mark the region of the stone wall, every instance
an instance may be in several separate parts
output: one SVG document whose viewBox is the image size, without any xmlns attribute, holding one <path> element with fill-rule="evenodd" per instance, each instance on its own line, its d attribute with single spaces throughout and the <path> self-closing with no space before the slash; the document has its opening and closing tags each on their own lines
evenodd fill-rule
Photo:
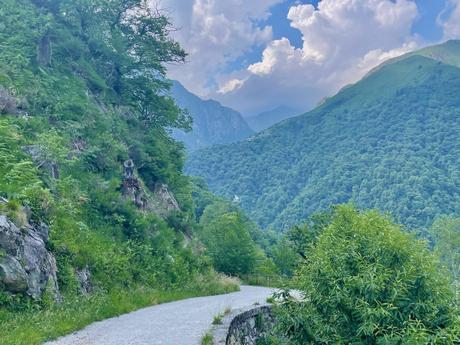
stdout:
<svg viewBox="0 0 460 345">
<path fill-rule="evenodd" d="M 258 339 L 270 332 L 274 324 L 274 319 L 272 313 L 271 305 L 265 304 L 267 305 L 252 306 L 244 309 L 235 310 L 223 318 L 222 324 L 215 327 L 212 331 L 214 345 L 255 345 Z"/>
</svg>

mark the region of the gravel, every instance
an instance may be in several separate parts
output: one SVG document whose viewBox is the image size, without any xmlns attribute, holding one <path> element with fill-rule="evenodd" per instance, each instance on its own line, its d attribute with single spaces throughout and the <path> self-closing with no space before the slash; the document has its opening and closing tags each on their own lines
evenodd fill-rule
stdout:
<svg viewBox="0 0 460 345">
<path fill-rule="evenodd" d="M 114 318 L 94 323 L 80 331 L 45 344 L 46 345 L 200 345 L 202 337 L 210 328 L 214 316 L 222 312 L 227 308 L 233 309 L 246 307 L 258 303 L 263 303 L 275 290 L 267 288 L 248 286 L 241 286 L 241 291 L 224 295 L 194 298 L 153 306 Z"/>
</svg>

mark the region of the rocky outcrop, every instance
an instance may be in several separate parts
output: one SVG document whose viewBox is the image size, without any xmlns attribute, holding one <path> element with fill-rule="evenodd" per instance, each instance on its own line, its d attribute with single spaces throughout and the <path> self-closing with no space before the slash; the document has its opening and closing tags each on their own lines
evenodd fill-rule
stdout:
<svg viewBox="0 0 460 345">
<path fill-rule="evenodd" d="M 28 225 L 20 229 L 6 217 L 8 216 L 0 215 L 0 287 L 10 293 L 24 293 L 38 300 L 49 285 L 55 296 L 59 300 L 59 292 L 56 275 L 57 270 L 54 256 L 47 250 L 45 245 L 48 240 L 48 227 L 44 224 L 32 226 Z"/>
<path fill-rule="evenodd" d="M 78 280 L 80 286 L 80 290 L 82 294 L 87 295 L 91 293 L 93 289 L 93 287 L 91 281 L 91 274 L 88 266 L 85 266 L 84 268 L 76 270 L 76 276 Z"/>
<path fill-rule="evenodd" d="M 134 162 L 131 159 L 124 162 L 124 169 L 122 185 L 122 191 L 123 195 L 131 200 L 139 208 L 145 211 L 155 213 L 162 217 L 167 217 L 173 210 L 180 210 L 179 205 L 172 192 L 171 192 L 166 184 L 160 183 L 155 184 L 153 191 L 147 191 L 144 187 L 140 178 L 137 176 Z"/>
<path fill-rule="evenodd" d="M 4 88 L 0 86 L 0 114 L 11 114 L 13 115 L 17 113 L 17 102 L 15 98 Z"/>
<path fill-rule="evenodd" d="M 135 166 L 133 161 L 130 159 L 124 162 L 124 171 L 122 185 L 122 192 L 124 196 L 128 198 L 140 209 L 147 210 L 149 207 L 148 197 L 141 184 L 140 179 L 136 176 L 135 171 Z"/>
<path fill-rule="evenodd" d="M 46 172 L 50 176 L 54 179 L 58 179 L 60 175 L 59 173 L 59 169 L 58 165 L 54 162 L 48 159 L 46 159 L 39 145 L 30 145 L 23 147 L 23 151 L 30 155 L 32 159 L 36 166 Z"/>
</svg>

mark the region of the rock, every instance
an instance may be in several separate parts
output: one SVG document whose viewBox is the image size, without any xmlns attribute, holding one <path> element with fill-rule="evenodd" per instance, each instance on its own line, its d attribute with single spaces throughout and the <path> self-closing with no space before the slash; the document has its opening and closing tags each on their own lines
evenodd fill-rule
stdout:
<svg viewBox="0 0 460 345">
<path fill-rule="evenodd" d="M 135 166 L 133 161 L 130 159 L 124 162 L 124 169 L 122 187 L 122 192 L 124 196 L 129 198 L 139 208 L 147 212 L 153 212 L 161 217 L 166 218 L 173 210 L 180 210 L 180 207 L 172 192 L 171 192 L 166 184 L 160 183 L 155 184 L 153 191 L 147 192 L 142 183 L 139 177 L 137 177 Z"/>
<path fill-rule="evenodd" d="M 55 258 L 46 248 L 45 243 L 47 242 L 49 229 L 45 224 L 35 225 L 29 225 L 21 229 L 14 224 L 4 215 L 0 215 L 0 286 L 9 292 L 14 293 L 25 293 L 35 299 L 39 299 L 49 284 L 54 294 L 56 299 L 60 299 L 56 275 L 57 271 Z"/>
<path fill-rule="evenodd" d="M 45 159 L 41 148 L 37 145 L 29 145 L 22 148 L 24 152 L 30 155 L 33 161 L 38 167 L 44 171 L 54 179 L 59 179 L 60 174 L 58 165 L 55 162 Z"/>
<path fill-rule="evenodd" d="M 154 192 L 155 199 L 156 199 L 160 207 L 164 209 L 168 212 L 176 210 L 180 210 L 179 204 L 172 193 L 169 189 L 167 185 L 163 184 L 156 184 Z"/>
<path fill-rule="evenodd" d="M 139 208 L 144 210 L 148 210 L 149 206 L 148 197 L 143 188 L 140 181 L 135 174 L 134 162 L 130 159 L 124 162 L 124 170 L 122 186 L 122 193 L 127 197 Z"/>
<path fill-rule="evenodd" d="M 0 86 L 0 114 L 6 114 L 15 115 L 18 113 L 17 100 L 4 88 Z"/>
<path fill-rule="evenodd" d="M 89 269 L 87 265 L 85 268 L 79 269 L 76 270 L 76 276 L 79 282 L 80 287 L 80 291 L 85 295 L 87 295 L 92 292 L 93 288 L 91 281 L 91 274 Z"/>
</svg>

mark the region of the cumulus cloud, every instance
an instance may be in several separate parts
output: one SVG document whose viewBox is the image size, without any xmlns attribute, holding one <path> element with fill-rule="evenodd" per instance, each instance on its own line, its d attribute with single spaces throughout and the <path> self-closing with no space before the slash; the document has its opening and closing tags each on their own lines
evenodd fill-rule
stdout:
<svg viewBox="0 0 460 345">
<path fill-rule="evenodd" d="M 271 41 L 267 46 L 260 61 L 249 66 L 245 72 L 241 71 L 236 88 L 220 88 L 228 93 L 215 95 L 225 103 L 251 113 L 261 108 L 268 108 L 283 103 L 305 108 L 313 105 L 325 96 L 331 95 L 347 84 L 355 82 L 371 69 L 386 59 L 400 55 L 416 48 L 419 40 L 411 34 L 411 28 L 418 14 L 417 7 L 413 0 L 322 0 L 316 9 L 313 5 L 301 4 L 291 7 L 287 16 L 291 22 L 291 26 L 301 32 L 303 40 L 303 47 L 295 48 L 287 38 Z M 221 82 L 224 86 L 227 81 Z M 235 79 L 233 75 L 228 78 Z"/>
<path fill-rule="evenodd" d="M 444 35 L 445 39 L 456 39 L 460 38 L 460 0 L 449 0 L 449 8 L 451 11 L 449 18 L 442 24 L 444 29 Z"/>
<path fill-rule="evenodd" d="M 269 16 L 269 8 L 283 0 L 253 0 L 249 1 L 241 0 L 163 0 L 160 5 L 164 8 L 171 9 L 171 17 L 180 29 L 173 35 L 188 53 L 187 64 L 178 66 L 170 66 L 170 78 L 178 79 L 188 88 L 197 94 L 204 95 L 209 93 L 214 78 L 222 73 L 231 62 L 242 56 L 249 50 L 258 45 L 264 45 L 272 39 L 272 30 L 270 26 L 259 24 Z M 227 86 L 221 86 L 222 90 L 230 91 L 238 88 L 238 83 L 226 81 Z"/>
</svg>

